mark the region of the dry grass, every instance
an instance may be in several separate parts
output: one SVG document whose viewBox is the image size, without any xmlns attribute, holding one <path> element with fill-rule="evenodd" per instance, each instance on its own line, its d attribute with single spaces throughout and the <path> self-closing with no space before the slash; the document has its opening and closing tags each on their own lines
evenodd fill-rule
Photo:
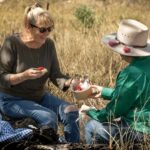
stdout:
<svg viewBox="0 0 150 150">
<path fill-rule="evenodd" d="M 128 18 L 132 18 L 141 21 L 150 27 L 150 15 L 149 11 L 150 7 L 150 2 L 147 0 L 50 0 L 50 8 L 49 10 L 53 17 L 55 21 L 55 29 L 50 36 L 55 40 L 58 55 L 61 67 L 64 73 L 67 73 L 71 75 L 78 74 L 88 74 L 92 82 L 93 83 L 105 86 L 109 86 L 113 87 L 116 76 L 120 69 L 124 67 L 125 63 L 120 61 L 119 55 L 115 54 L 105 47 L 100 41 L 101 37 L 106 34 L 111 32 L 115 32 L 119 23 L 121 19 Z M 13 32 L 20 32 L 21 30 L 24 8 L 29 5 L 38 1 L 36 0 L 6 0 L 4 3 L 0 4 L 0 16 L 1 20 L 0 27 L 0 40 L 1 44 L 5 37 Z M 91 8 L 94 11 L 96 20 L 94 25 L 91 29 L 87 29 L 82 26 L 75 17 L 74 14 L 75 10 L 80 4 L 84 4 Z M 73 98 L 73 95 L 69 91 L 64 93 L 52 85 L 51 84 L 49 88 L 52 93 L 71 102 L 75 102 L 79 106 L 84 103 L 88 105 L 93 105 L 98 108 L 104 107 L 107 101 L 95 100 L 90 99 L 83 101 L 78 101 Z M 48 0 L 37 0 L 45 6 L 47 1 Z"/>
</svg>

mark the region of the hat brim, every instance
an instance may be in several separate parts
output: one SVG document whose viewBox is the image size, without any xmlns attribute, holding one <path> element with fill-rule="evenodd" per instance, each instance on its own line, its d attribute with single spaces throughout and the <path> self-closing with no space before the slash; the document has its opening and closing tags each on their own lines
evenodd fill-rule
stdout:
<svg viewBox="0 0 150 150">
<path fill-rule="evenodd" d="M 109 43 L 109 41 L 113 40 L 117 40 L 117 33 L 113 33 L 108 35 L 107 35 L 102 38 L 102 42 L 115 52 L 116 52 L 122 55 L 131 56 L 138 56 L 136 57 L 141 56 L 150 56 L 150 39 L 148 39 L 147 44 L 145 47 L 135 47 L 122 44 L 123 43 L 119 43 L 114 46 L 110 46 Z M 126 47 L 130 48 L 130 51 L 129 52 L 125 52 L 124 49 L 125 46 L 128 46 Z"/>
</svg>

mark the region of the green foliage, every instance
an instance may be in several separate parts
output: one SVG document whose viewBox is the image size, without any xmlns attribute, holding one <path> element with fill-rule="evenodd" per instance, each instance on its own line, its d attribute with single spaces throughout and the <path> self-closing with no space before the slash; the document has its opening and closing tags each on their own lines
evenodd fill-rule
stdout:
<svg viewBox="0 0 150 150">
<path fill-rule="evenodd" d="M 84 5 L 81 5 L 77 8 L 76 9 L 74 14 L 77 19 L 85 26 L 83 27 L 90 28 L 93 26 L 95 20 L 94 13 L 88 6 Z"/>
</svg>

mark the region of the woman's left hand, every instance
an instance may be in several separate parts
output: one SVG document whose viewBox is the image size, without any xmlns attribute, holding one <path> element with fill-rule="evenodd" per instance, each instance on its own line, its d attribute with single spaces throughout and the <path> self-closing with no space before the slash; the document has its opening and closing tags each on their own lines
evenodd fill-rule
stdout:
<svg viewBox="0 0 150 150">
<path fill-rule="evenodd" d="M 65 86 L 70 87 L 73 91 L 74 87 L 76 87 L 80 82 L 80 80 L 76 79 L 71 79 L 73 78 L 69 79 L 65 82 Z"/>
</svg>

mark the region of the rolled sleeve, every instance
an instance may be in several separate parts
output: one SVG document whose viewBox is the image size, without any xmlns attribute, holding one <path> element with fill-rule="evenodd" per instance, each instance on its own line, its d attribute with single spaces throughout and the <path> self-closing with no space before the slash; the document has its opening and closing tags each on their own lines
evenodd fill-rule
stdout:
<svg viewBox="0 0 150 150">
<path fill-rule="evenodd" d="M 50 71 L 50 73 L 49 77 L 51 82 L 62 90 L 64 91 L 68 89 L 68 87 L 65 87 L 65 83 L 67 79 L 68 79 L 70 78 L 62 73 L 61 72 L 58 59 L 57 56 L 56 49 L 54 44 L 52 41 L 51 45 L 52 53 L 52 63 Z"/>
<path fill-rule="evenodd" d="M 87 115 L 96 120 L 102 122 L 104 122 L 110 119 L 107 117 L 109 117 L 108 113 L 105 108 L 104 109 L 98 110 L 93 110 L 95 109 L 87 111 Z"/>
<path fill-rule="evenodd" d="M 10 81 L 10 74 L 13 73 L 14 64 L 16 60 L 14 46 L 13 42 L 10 38 L 6 38 L 1 49 L 0 54 L 0 85 L 3 87 L 9 87 L 11 86 Z"/>
<path fill-rule="evenodd" d="M 2 84 L 8 87 L 11 87 L 10 78 L 10 74 L 4 74 L 2 73 L 0 77 L 1 84 Z"/>
</svg>

